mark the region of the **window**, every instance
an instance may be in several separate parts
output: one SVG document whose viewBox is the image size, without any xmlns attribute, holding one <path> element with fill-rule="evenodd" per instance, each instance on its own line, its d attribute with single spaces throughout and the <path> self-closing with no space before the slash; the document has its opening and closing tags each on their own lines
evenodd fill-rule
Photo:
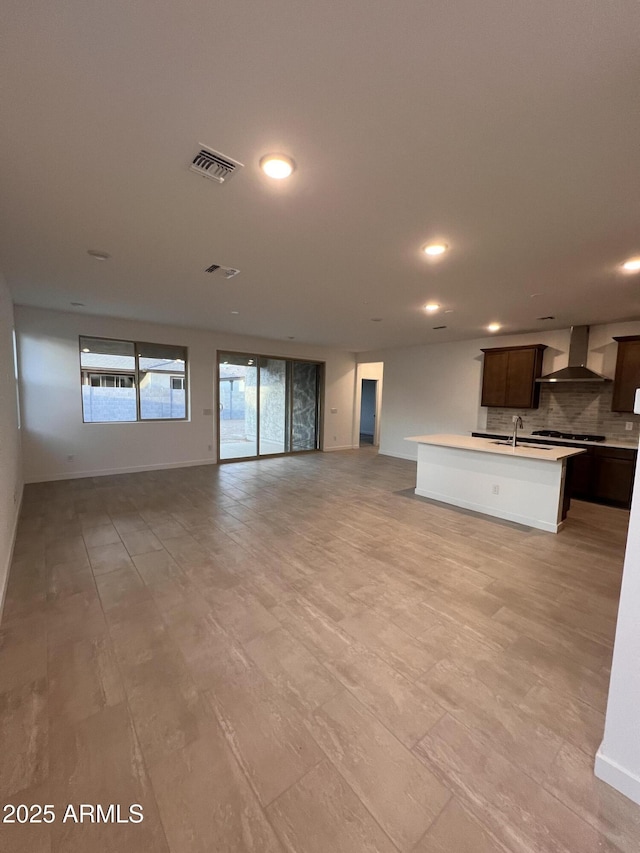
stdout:
<svg viewBox="0 0 640 853">
<path fill-rule="evenodd" d="M 79 343 L 82 386 L 83 422 L 128 422 L 142 420 L 175 420 L 186 419 L 187 366 L 187 350 L 182 347 L 86 337 L 82 336 Z"/>
<path fill-rule="evenodd" d="M 14 372 L 16 395 L 16 403 L 17 425 L 19 431 L 21 428 L 21 408 L 20 404 L 19 381 L 18 361 L 17 340 L 15 328 L 12 331 L 13 352 Z"/>
<path fill-rule="evenodd" d="M 93 374 L 89 374 L 89 383 L 92 387 L 129 388 L 134 388 L 134 380 L 133 376 L 106 374 Z"/>
</svg>

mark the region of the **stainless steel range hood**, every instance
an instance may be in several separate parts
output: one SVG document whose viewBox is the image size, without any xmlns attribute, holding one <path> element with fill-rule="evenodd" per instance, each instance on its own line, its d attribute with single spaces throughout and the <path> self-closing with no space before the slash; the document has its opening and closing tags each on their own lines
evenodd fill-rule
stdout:
<svg viewBox="0 0 640 853">
<path fill-rule="evenodd" d="M 611 381 L 606 377 L 591 370 L 586 367 L 588 349 L 589 331 L 589 326 L 572 326 L 570 332 L 569 359 L 568 366 L 535 380 L 540 383 L 585 382 L 597 382 L 601 383 Z"/>
</svg>

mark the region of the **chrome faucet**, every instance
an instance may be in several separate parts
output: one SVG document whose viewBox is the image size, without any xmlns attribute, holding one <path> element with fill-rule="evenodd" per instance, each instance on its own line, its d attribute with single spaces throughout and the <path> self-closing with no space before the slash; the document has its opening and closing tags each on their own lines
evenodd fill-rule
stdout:
<svg viewBox="0 0 640 853">
<path fill-rule="evenodd" d="M 518 428 L 523 429 L 523 421 L 521 416 L 514 415 L 512 419 L 513 421 L 513 432 L 511 440 L 512 447 L 516 448 L 517 444 L 517 438 Z"/>
</svg>

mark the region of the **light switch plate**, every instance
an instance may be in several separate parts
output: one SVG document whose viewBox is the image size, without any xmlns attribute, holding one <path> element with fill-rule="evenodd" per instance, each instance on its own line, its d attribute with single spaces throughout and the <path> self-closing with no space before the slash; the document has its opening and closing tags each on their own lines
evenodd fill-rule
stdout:
<svg viewBox="0 0 640 853">
<path fill-rule="evenodd" d="M 640 414 L 640 388 L 638 389 L 637 389 L 635 394 L 634 413 L 639 414 Z"/>
</svg>

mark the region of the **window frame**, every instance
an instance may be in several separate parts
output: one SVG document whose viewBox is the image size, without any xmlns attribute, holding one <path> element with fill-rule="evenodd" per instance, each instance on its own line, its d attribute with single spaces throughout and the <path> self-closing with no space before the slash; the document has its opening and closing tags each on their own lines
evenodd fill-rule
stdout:
<svg viewBox="0 0 640 853">
<path fill-rule="evenodd" d="M 189 350 L 187 346 L 146 341 L 139 341 L 102 336 L 81 334 L 78 338 L 78 353 L 80 372 L 80 388 L 82 419 L 83 425 L 100 424 L 173 423 L 190 422 L 189 365 Z M 140 371 L 140 348 L 155 346 L 179 349 L 184 353 L 184 371 L 185 413 L 183 417 L 169 418 L 141 418 L 140 374 L 146 374 L 154 371 Z M 132 377 L 136 404 L 136 420 L 90 421 L 85 420 L 83 393 L 84 378 L 85 373 L 89 379 L 91 375 L 99 373 Z M 134 351 L 134 370 L 119 370 L 111 368 L 87 368 L 82 365 L 82 340 L 112 341 L 116 343 L 132 344 Z M 171 377 L 171 373 L 166 374 Z M 171 380 L 169 387 L 171 389 Z"/>
</svg>

